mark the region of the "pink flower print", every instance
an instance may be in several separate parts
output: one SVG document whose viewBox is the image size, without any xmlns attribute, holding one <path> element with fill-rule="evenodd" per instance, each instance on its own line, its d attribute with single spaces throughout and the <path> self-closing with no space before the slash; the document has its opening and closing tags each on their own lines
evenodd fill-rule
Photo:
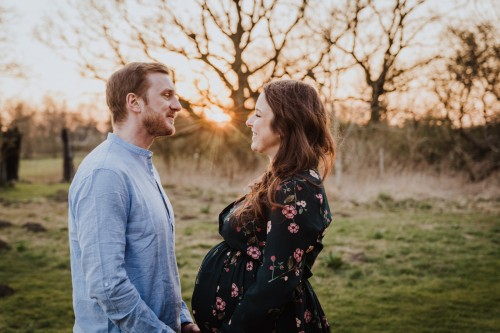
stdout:
<svg viewBox="0 0 500 333">
<path fill-rule="evenodd" d="M 274 270 L 274 267 L 272 266 L 269 267 L 270 270 Z"/>
<path fill-rule="evenodd" d="M 232 284 L 231 295 L 233 297 L 237 297 L 239 293 L 239 288 L 237 287 L 235 283 Z"/>
<path fill-rule="evenodd" d="M 253 263 L 254 262 L 251 261 L 247 262 L 246 266 L 246 270 L 249 271 L 253 270 Z"/>
<path fill-rule="evenodd" d="M 284 276 L 283 280 L 284 278 L 284 281 L 286 281 L 288 280 L 288 276 Z"/>
<path fill-rule="evenodd" d="M 301 207 L 305 208 L 307 204 L 306 201 L 302 200 L 303 201 L 299 201 L 295 204 L 297 204 L 297 206 L 301 206 Z"/>
<path fill-rule="evenodd" d="M 298 269 L 295 269 L 295 274 L 297 277 L 300 276 L 300 269 L 296 268 Z"/>
<path fill-rule="evenodd" d="M 303 254 L 304 251 L 302 249 L 298 248 L 297 248 L 294 253 L 294 257 L 297 262 L 300 262 L 302 258 Z"/>
<path fill-rule="evenodd" d="M 297 327 L 300 327 L 301 323 L 301 320 L 297 318 L 296 319 L 296 323 Z"/>
<path fill-rule="evenodd" d="M 241 231 L 241 227 L 239 226 L 237 226 L 236 229 L 237 232 L 240 232 Z"/>
<path fill-rule="evenodd" d="M 306 310 L 304 314 L 304 319 L 306 323 L 309 323 L 311 321 L 312 317 L 312 315 L 310 311 L 308 310 Z"/>
<path fill-rule="evenodd" d="M 276 258 L 274 255 L 270 257 L 270 258 L 273 263 L 276 259 Z"/>
<path fill-rule="evenodd" d="M 289 219 L 293 219 L 294 217 L 297 213 L 297 211 L 294 206 L 289 205 L 285 205 L 283 208 L 282 213 L 285 217 Z"/>
<path fill-rule="evenodd" d="M 291 223 L 288 227 L 289 232 L 292 233 L 297 233 L 299 230 L 299 226 L 295 223 Z"/>
<path fill-rule="evenodd" d="M 253 246 L 252 246 L 247 249 L 247 254 L 254 259 L 258 259 L 259 258 L 261 254 L 260 250 L 257 247 Z"/>
<path fill-rule="evenodd" d="M 310 245 L 306 251 L 306 253 L 309 253 L 313 251 L 314 247 L 312 244 L 311 247 Z"/>
<path fill-rule="evenodd" d="M 297 190 L 300 191 L 302 190 L 302 187 L 298 185 L 297 186 Z"/>
<path fill-rule="evenodd" d="M 216 297 L 216 306 L 217 310 L 224 311 L 226 305 L 225 301 L 223 301 L 220 297 Z"/>
<path fill-rule="evenodd" d="M 268 221 L 267 226 L 267 234 L 271 231 L 272 225 L 271 221 Z"/>
<path fill-rule="evenodd" d="M 323 197 L 321 193 L 320 194 L 316 194 L 316 197 L 320 200 L 320 204 L 324 203 L 323 202 Z"/>
</svg>

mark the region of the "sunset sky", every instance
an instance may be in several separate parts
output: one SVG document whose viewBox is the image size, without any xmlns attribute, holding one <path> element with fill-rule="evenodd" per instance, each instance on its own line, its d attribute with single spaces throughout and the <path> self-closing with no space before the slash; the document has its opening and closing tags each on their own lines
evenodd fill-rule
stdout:
<svg viewBox="0 0 500 333">
<path fill-rule="evenodd" d="M 51 0 L 2 0 L 2 7 L 12 9 L 13 19 L 7 27 L 13 41 L 8 53 L 15 56 L 26 68 L 26 79 L 13 79 L 1 77 L 0 82 L 0 101 L 9 97 L 13 97 L 33 102 L 40 101 L 44 95 L 49 95 L 69 101 L 83 101 L 87 98 L 95 98 L 96 93 L 102 93 L 104 86 L 104 82 L 82 78 L 74 65 L 64 60 L 56 53 L 38 41 L 33 36 L 33 31 L 44 15 L 50 14 L 56 4 L 63 1 Z"/>
<path fill-rule="evenodd" d="M 54 96 L 58 100 L 64 100 L 70 105 L 75 105 L 79 103 L 98 104 L 104 103 L 102 96 L 104 89 L 104 83 L 98 80 L 82 78 L 75 65 L 63 59 L 55 52 L 35 39 L 32 32 L 45 15 L 52 15 L 55 11 L 56 6 L 65 5 L 66 1 L 50 0 L 2 0 L 2 6 L 13 11 L 13 19 L 6 27 L 13 41 L 8 47 L 7 54 L 14 58 L 18 59 L 25 68 L 26 79 L 15 79 L 3 76 L 0 77 L 0 104 L 11 98 L 22 99 L 34 104 L 42 100 L 43 96 L 48 95 Z M 470 1 L 468 6 L 449 18 L 455 20 L 465 19 L 470 15 L 494 18 L 498 15 L 498 10 L 493 8 L 494 0 Z M 440 6 L 448 6 L 455 1 L 447 0 L 436 4 Z"/>
</svg>

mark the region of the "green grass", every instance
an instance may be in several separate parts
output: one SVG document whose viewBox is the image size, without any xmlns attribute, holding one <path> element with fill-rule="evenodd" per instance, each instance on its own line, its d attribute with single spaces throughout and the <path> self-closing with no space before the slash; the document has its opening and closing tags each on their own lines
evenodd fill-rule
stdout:
<svg viewBox="0 0 500 333">
<path fill-rule="evenodd" d="M 63 162 L 62 158 L 34 158 L 32 159 L 22 159 L 20 165 L 19 176 L 22 181 L 41 183 L 49 183 L 60 182 L 63 178 Z M 77 153 L 73 160 L 75 169 L 77 167 L 85 155 L 81 153 Z"/>
<path fill-rule="evenodd" d="M 15 184 L 15 186 L 11 186 L 4 188 L 0 188 L 0 201 L 10 203 L 14 203 L 30 201 L 34 201 L 47 198 L 59 198 L 62 202 L 69 188 L 69 183 L 36 184 L 32 183 L 24 183 L 20 182 Z"/>
<path fill-rule="evenodd" d="M 310 280 L 316 291 L 335 333 L 389 332 L 400 333 L 443 333 L 500 332 L 500 215 L 497 202 L 493 202 L 493 209 L 482 210 L 469 208 L 446 210 L 435 208 L 432 202 L 411 200 L 399 201 L 382 194 L 371 204 L 357 206 L 347 214 L 337 214 L 324 240 L 325 246 L 313 269 L 314 275 Z M 14 295 L 0 299 L 0 332 L 71 332 L 73 322 L 67 229 L 67 204 L 59 200 L 69 184 L 37 184 L 19 183 L 13 188 L 0 191 L 0 219 L 11 221 L 15 225 L 0 230 L 0 238 L 10 244 L 10 249 L 0 251 L 0 283 L 7 284 L 15 290 Z M 175 210 L 177 223 L 177 253 L 184 298 L 189 304 L 198 267 L 207 251 L 219 241 L 217 215 L 228 202 L 228 194 L 223 188 L 219 191 L 168 185 L 166 188 Z M 28 221 L 40 222 L 49 230 L 45 233 L 29 233 L 21 226 Z"/>
<path fill-rule="evenodd" d="M 500 278 L 500 251 L 499 214 L 472 212 L 442 214 L 430 212 L 425 209 L 421 212 L 408 213 L 404 211 L 385 213 L 379 216 L 337 219 L 326 239 L 326 248 L 335 248 L 344 253 L 343 265 L 336 271 L 328 268 L 328 256 L 321 256 L 312 279 L 335 332 L 500 332 Z M 373 236 L 380 228 L 385 230 L 383 238 Z"/>
<path fill-rule="evenodd" d="M 7 333 L 12 332 L 70 332 L 73 315 L 71 297 L 71 286 L 69 261 L 63 257 L 52 255 L 41 249 L 27 247 L 27 250 L 19 251 L 15 249 L 0 255 L 0 279 L 1 283 L 6 284 L 15 290 L 15 294 L 6 298 L 0 299 L 0 306 L 2 310 L 0 316 L 0 331 Z"/>
</svg>

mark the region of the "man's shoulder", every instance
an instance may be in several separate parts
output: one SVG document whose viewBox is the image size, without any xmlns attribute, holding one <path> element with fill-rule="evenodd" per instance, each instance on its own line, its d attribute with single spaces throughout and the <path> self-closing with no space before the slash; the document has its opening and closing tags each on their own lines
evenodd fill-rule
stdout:
<svg viewBox="0 0 500 333">
<path fill-rule="evenodd" d="M 112 145 L 109 141 L 104 141 L 91 151 L 82 161 L 79 166 L 74 180 L 82 180 L 99 170 L 107 170 L 117 174 L 122 174 L 126 173 L 126 169 L 127 161 L 124 160 L 125 156 L 116 145 Z"/>
</svg>

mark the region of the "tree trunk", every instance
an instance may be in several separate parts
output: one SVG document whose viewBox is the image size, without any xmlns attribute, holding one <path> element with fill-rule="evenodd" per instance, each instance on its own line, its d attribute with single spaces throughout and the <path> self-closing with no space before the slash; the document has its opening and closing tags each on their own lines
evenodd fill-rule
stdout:
<svg viewBox="0 0 500 333">
<path fill-rule="evenodd" d="M 236 90 L 238 91 L 233 91 L 231 95 L 231 100 L 232 98 L 234 104 L 233 109 L 234 113 L 233 118 L 233 123 L 237 129 L 244 133 L 246 132 L 246 121 L 251 111 L 246 109 L 244 104 L 245 104 L 246 99 L 242 90 Z"/>
<path fill-rule="evenodd" d="M 13 182 L 19 180 L 20 151 L 21 149 L 21 138 L 22 136 L 17 127 L 13 127 L 8 129 L 3 135 L 2 144 L 2 161 L 4 165 L 6 181 L 8 183 Z"/>
<path fill-rule="evenodd" d="M 376 124 L 380 122 L 381 110 L 379 99 L 382 94 L 380 90 L 377 86 L 373 86 L 375 87 L 372 87 L 372 93 L 370 106 L 371 114 L 370 120 L 369 122 L 373 124 Z"/>
</svg>

